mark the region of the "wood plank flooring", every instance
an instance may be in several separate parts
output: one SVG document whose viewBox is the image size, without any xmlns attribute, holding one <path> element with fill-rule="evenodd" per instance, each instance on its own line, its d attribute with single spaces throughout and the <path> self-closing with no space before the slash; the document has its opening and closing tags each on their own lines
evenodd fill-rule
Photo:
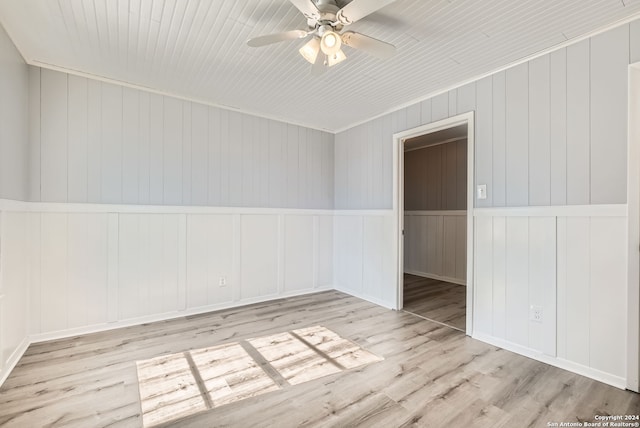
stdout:
<svg viewBox="0 0 640 428">
<path fill-rule="evenodd" d="M 453 327 L 463 331 L 466 329 L 466 287 L 464 286 L 408 274 L 404 274 L 404 310 Z"/>
<path fill-rule="evenodd" d="M 546 427 L 548 422 L 593 421 L 595 415 L 640 414 L 640 398 L 638 394 L 620 390 L 474 340 L 454 329 L 428 321 L 405 312 L 395 312 L 335 291 L 321 293 L 211 313 L 31 345 L 0 391 L 0 425 L 11 427 L 69 426 L 74 427 L 141 427 L 142 421 L 135 361 L 308 327 L 322 325 L 385 360 L 226 405 L 173 422 L 173 426 L 196 427 L 256 427 L 331 426 L 404 427 L 408 426 L 489 427 Z"/>
</svg>

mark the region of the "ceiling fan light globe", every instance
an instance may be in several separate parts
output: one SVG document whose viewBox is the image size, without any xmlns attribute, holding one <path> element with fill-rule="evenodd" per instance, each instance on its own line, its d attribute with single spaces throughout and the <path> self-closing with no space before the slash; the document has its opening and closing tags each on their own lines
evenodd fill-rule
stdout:
<svg viewBox="0 0 640 428">
<path fill-rule="evenodd" d="M 346 56 L 342 50 L 338 50 L 335 54 L 329 55 L 327 57 L 327 66 L 331 67 L 345 60 L 346 60 Z"/>
<path fill-rule="evenodd" d="M 321 39 L 320 44 L 323 53 L 330 56 L 336 54 L 341 49 L 342 41 L 340 35 L 332 31 L 329 31 L 324 33 Z"/>
<path fill-rule="evenodd" d="M 299 49 L 299 53 L 303 56 L 303 58 L 309 62 L 309 63 L 314 64 L 316 60 L 316 58 L 319 53 L 320 49 L 320 42 L 318 38 L 314 37 L 306 43 L 303 47 Z"/>
</svg>

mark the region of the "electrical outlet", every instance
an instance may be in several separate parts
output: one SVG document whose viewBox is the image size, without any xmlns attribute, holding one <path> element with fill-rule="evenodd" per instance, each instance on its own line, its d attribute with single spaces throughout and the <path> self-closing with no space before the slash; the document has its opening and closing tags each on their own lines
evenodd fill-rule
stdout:
<svg viewBox="0 0 640 428">
<path fill-rule="evenodd" d="M 541 306 L 539 306 L 531 305 L 530 310 L 530 320 L 534 322 L 542 323 L 543 321 L 543 310 Z"/>
<path fill-rule="evenodd" d="M 219 281 L 219 286 L 221 287 L 225 287 L 227 284 L 226 276 L 220 276 Z"/>
</svg>

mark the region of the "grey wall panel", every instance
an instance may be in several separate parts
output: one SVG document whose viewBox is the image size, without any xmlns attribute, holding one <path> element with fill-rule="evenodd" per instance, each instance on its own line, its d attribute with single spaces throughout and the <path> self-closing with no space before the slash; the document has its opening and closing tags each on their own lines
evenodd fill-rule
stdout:
<svg viewBox="0 0 640 428">
<path fill-rule="evenodd" d="M 426 124 L 431 122 L 432 120 L 432 99 L 428 99 L 426 100 L 425 100 L 420 103 L 421 107 L 421 124 Z"/>
<path fill-rule="evenodd" d="M 8 36 L 0 25 L 0 187 L 0 198 L 19 200 L 27 200 L 29 196 L 29 166 L 30 162 L 29 151 L 29 130 L 28 121 L 30 117 L 29 106 L 29 69 Z"/>
<path fill-rule="evenodd" d="M 457 109 L 458 91 L 457 89 L 453 89 L 448 92 L 449 97 L 448 106 L 448 117 L 455 116 L 457 113 Z"/>
<path fill-rule="evenodd" d="M 550 117 L 549 128 L 550 136 L 550 180 L 551 194 L 550 201 L 551 205 L 565 205 L 567 200 L 566 192 L 567 174 L 567 82 L 566 49 L 561 49 L 550 54 L 550 105 L 549 109 Z"/>
<path fill-rule="evenodd" d="M 630 24 L 630 63 L 640 62 L 640 20 L 636 20 Z"/>
<path fill-rule="evenodd" d="M 191 198 L 191 190 L 192 186 L 191 177 L 192 151 L 192 134 L 191 119 L 192 103 L 183 103 L 182 130 L 182 187 L 181 192 L 183 205 L 193 205 Z"/>
<path fill-rule="evenodd" d="M 228 175 L 228 179 L 227 186 L 223 186 L 223 190 L 228 196 L 225 205 L 232 206 L 242 206 L 242 194 L 243 190 L 242 185 L 242 147 L 243 139 L 242 116 L 236 112 L 229 112 L 228 129 L 228 136 L 227 141 L 229 161 L 226 164 Z M 290 157 L 294 160 L 293 164 L 297 164 L 297 150 L 296 153 L 290 153 Z M 296 141 L 297 137 L 297 130 L 291 130 L 290 133 L 294 135 L 289 137 Z M 292 197 L 293 204 L 297 203 L 297 193 Z"/>
<path fill-rule="evenodd" d="M 545 55 L 530 62 L 529 71 L 529 190 L 529 206 L 550 206 L 551 191 L 550 154 L 550 61 L 549 56 Z"/>
<path fill-rule="evenodd" d="M 492 181 L 493 169 L 492 167 L 493 161 L 493 78 L 490 76 L 477 82 L 477 101 L 475 121 L 476 126 L 475 139 L 475 174 L 477 183 L 487 185 L 487 199 L 483 200 L 476 200 L 476 207 L 488 207 L 492 206 L 493 196 L 493 179 Z"/>
<path fill-rule="evenodd" d="M 567 204 L 590 204 L 589 190 L 590 176 L 590 137 L 589 133 L 590 125 L 590 63 L 589 56 L 590 39 L 567 47 Z"/>
<path fill-rule="evenodd" d="M 207 197 L 205 205 L 209 205 L 218 206 L 222 204 L 221 197 L 222 164 L 221 166 L 222 152 L 221 135 L 222 131 L 221 120 L 222 111 L 204 106 L 206 110 L 206 115 L 208 122 L 206 125 L 206 144 L 208 153 L 207 170 Z"/>
<path fill-rule="evenodd" d="M 29 99 L 36 101 L 28 113 L 32 121 L 30 130 L 25 126 L 25 148 L 28 142 L 33 150 L 31 179 L 36 181 L 31 190 L 32 199 L 55 202 L 72 202 L 305 208 L 332 208 L 334 204 L 334 136 L 327 133 L 159 95 L 51 71 L 35 69 L 25 75 L 25 86 L 29 85 Z M 367 138 L 357 144 L 358 152 L 354 156 L 363 157 L 357 182 L 372 187 L 369 180 L 381 174 L 372 167 Z M 387 154 L 380 139 L 378 163 L 385 168 Z M 367 137 L 371 124 L 363 125 Z M 380 189 L 386 184 L 379 178 Z M 26 189 L 29 176 L 23 180 Z M 27 159 L 25 150 L 25 172 Z"/>
<path fill-rule="evenodd" d="M 626 133 L 623 91 L 627 90 L 626 66 L 640 59 L 640 22 L 636 21 L 514 67 L 376 119 L 367 124 L 373 135 L 355 135 L 353 144 L 364 143 L 364 150 L 358 150 L 358 159 L 352 159 L 356 152 L 336 154 L 336 192 L 346 195 L 335 199 L 335 208 L 392 208 L 392 134 L 403 129 L 402 124 L 413 125 L 419 104 L 421 124 L 431 123 L 468 110 L 476 110 L 475 184 L 488 184 L 488 199 L 475 202 L 480 207 L 606 203 L 618 203 L 626 190 L 622 179 L 626 169 L 626 150 L 620 136 Z M 376 177 L 382 190 L 370 197 L 369 182 L 340 180 L 356 162 L 369 171 L 373 170 L 374 144 L 379 144 L 383 167 L 382 174 Z M 614 139 L 613 146 L 603 144 L 606 135 Z M 335 136 L 338 142 L 349 132 L 345 131 Z M 362 190 L 366 196 L 361 202 L 359 194 Z M 342 156 L 348 156 L 347 160 L 337 161 Z"/>
<path fill-rule="evenodd" d="M 528 205 L 528 116 L 528 64 L 526 63 L 512 68 L 506 71 L 506 200 L 507 206 L 524 206 Z"/>
<path fill-rule="evenodd" d="M 68 95 L 69 99 L 68 114 L 68 202 L 87 202 L 88 195 L 87 188 L 88 181 L 87 176 L 88 172 L 87 161 L 87 142 L 88 138 L 87 121 L 87 104 L 88 88 L 86 79 L 79 78 L 74 76 L 69 76 L 68 85 Z"/>
<path fill-rule="evenodd" d="M 432 110 L 431 121 L 433 122 L 449 117 L 449 93 L 444 93 L 437 96 L 432 99 Z"/>
<path fill-rule="evenodd" d="M 493 194 L 492 201 L 494 207 L 502 207 L 506 205 L 506 72 L 500 72 L 493 75 L 493 156 L 492 167 L 493 173 L 492 177 L 493 181 Z M 492 192 L 489 188 L 487 192 Z"/>
<path fill-rule="evenodd" d="M 145 92 L 139 92 L 139 141 L 138 143 L 139 147 L 138 170 L 139 173 L 138 184 L 139 189 L 138 194 L 138 204 L 148 204 L 150 200 L 150 160 L 149 156 L 150 148 L 150 134 L 149 123 L 150 117 L 149 100 L 150 102 L 149 94 Z"/>
<path fill-rule="evenodd" d="M 591 204 L 605 204 L 626 203 L 626 194 L 627 170 L 626 165 L 627 143 L 627 99 L 629 52 L 629 26 L 625 25 L 596 36 L 591 40 L 591 79 L 590 83 L 591 93 L 591 128 Z"/>
<path fill-rule="evenodd" d="M 148 154 L 149 162 L 149 203 L 158 205 L 162 204 L 164 195 L 163 184 L 164 130 L 164 97 L 156 94 L 150 94 L 149 99 L 149 150 Z"/>
<path fill-rule="evenodd" d="M 457 89 L 457 109 L 456 114 L 464 113 L 476 110 L 476 82 L 473 82 L 461 87 Z"/>
<path fill-rule="evenodd" d="M 29 108 L 28 129 L 29 140 L 28 144 L 29 158 L 28 167 L 29 177 L 28 179 L 29 183 L 28 200 L 40 200 L 40 171 L 41 150 L 40 137 L 41 132 L 40 127 L 40 73 L 41 69 L 38 67 L 29 66 L 29 74 L 28 78 Z"/>
<path fill-rule="evenodd" d="M 210 144 L 218 145 L 218 155 L 215 162 L 217 165 L 217 172 L 213 172 L 213 178 L 216 182 L 209 192 L 214 191 L 214 197 L 222 207 L 230 205 L 229 198 L 229 179 L 230 175 L 229 171 L 231 159 L 230 148 L 230 128 L 231 112 L 223 110 L 219 112 L 219 120 L 215 129 L 210 129 Z M 282 134 L 283 142 L 286 148 L 286 141 L 287 135 L 285 130 Z M 286 199 L 286 189 L 283 189 L 283 195 Z"/>
<path fill-rule="evenodd" d="M 417 103 L 407 108 L 407 124 L 406 122 L 407 129 L 415 128 L 421 124 L 422 113 L 421 110 L 421 103 Z"/>
<path fill-rule="evenodd" d="M 191 192 L 191 203 L 194 205 L 208 205 L 209 169 L 209 142 L 208 137 L 209 112 L 206 106 L 194 104 L 191 111 Z"/>
<path fill-rule="evenodd" d="M 87 112 L 88 116 L 87 120 L 88 134 L 87 146 L 88 154 L 87 162 L 88 164 L 87 189 L 88 195 L 87 199 L 89 203 L 100 203 L 102 200 L 102 183 L 101 179 L 102 169 L 102 162 L 101 158 L 102 148 L 102 139 L 101 132 L 102 122 L 101 83 L 96 81 L 88 80 L 88 101 Z"/>
<path fill-rule="evenodd" d="M 42 201 L 49 202 L 57 201 L 62 202 L 67 202 L 67 93 L 67 80 L 65 75 L 47 70 L 43 70 L 41 74 L 42 96 L 41 115 L 42 119 L 41 124 L 41 195 Z"/>
<path fill-rule="evenodd" d="M 122 119 L 122 87 L 108 84 L 102 85 L 102 122 L 101 126 L 102 146 L 102 151 L 101 155 L 102 163 L 102 202 L 109 203 L 122 203 Z M 75 118 L 69 118 L 71 121 Z"/>
<path fill-rule="evenodd" d="M 140 113 L 139 92 L 129 88 L 123 88 L 123 101 L 122 155 L 122 202 L 126 204 L 133 204 L 138 203 L 140 187 L 139 185 L 140 133 Z"/>
<path fill-rule="evenodd" d="M 179 100 L 167 97 L 163 105 L 163 115 L 164 119 L 163 140 L 163 204 L 178 205 L 182 204 L 182 150 L 183 144 L 182 140 L 183 132 L 183 102 Z"/>
</svg>

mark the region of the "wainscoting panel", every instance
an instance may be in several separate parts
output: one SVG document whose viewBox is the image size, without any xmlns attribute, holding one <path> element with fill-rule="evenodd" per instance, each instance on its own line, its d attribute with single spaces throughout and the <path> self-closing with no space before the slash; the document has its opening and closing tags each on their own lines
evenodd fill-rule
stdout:
<svg viewBox="0 0 640 428">
<path fill-rule="evenodd" d="M 587 206 L 532 209 L 477 209 L 475 213 L 475 278 L 474 337 L 621 387 L 625 386 L 626 367 L 627 223 L 624 204 L 591 208 Z M 534 319 L 534 311 L 541 311 L 541 320 Z"/>
<path fill-rule="evenodd" d="M 389 286 L 396 283 L 397 273 L 397 260 L 394 249 L 394 241 L 395 219 L 392 211 L 342 211 L 334 216 L 334 288 L 375 303 L 388 308 L 395 308 L 397 288 Z"/>
<path fill-rule="evenodd" d="M 23 311 L 25 332 L 29 324 L 31 339 L 35 341 L 184 315 L 330 288 L 333 281 L 333 211 L 248 209 L 228 209 L 185 207 L 172 210 L 167 207 L 105 206 L 65 204 L 31 204 L 31 212 L 22 215 L 23 228 L 8 223 L 1 229 L 6 233 L 8 226 L 26 235 L 10 246 L 13 253 L 22 247 L 29 256 L 23 271 L 25 288 L 29 288 L 31 311 Z M 1 275 L 15 275 L 14 269 L 6 270 Z M 2 257 L 4 264 L 13 259 Z M 12 278 L 11 283 L 22 283 Z"/>
<path fill-rule="evenodd" d="M 26 238 L 28 234 L 27 214 L 20 212 L 0 212 L 0 354 L 0 385 L 4 380 L 22 355 L 28 344 L 29 297 L 28 288 L 28 249 L 26 243 Z"/>
<path fill-rule="evenodd" d="M 443 280 L 460 284 L 465 284 L 466 280 L 466 211 L 405 211 L 404 260 L 405 272 L 421 276 Z"/>
</svg>

